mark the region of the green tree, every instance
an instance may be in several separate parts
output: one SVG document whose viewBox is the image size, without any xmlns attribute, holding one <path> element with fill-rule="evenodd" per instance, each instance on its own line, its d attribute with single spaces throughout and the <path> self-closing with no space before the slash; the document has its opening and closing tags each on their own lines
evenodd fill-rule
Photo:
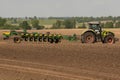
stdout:
<svg viewBox="0 0 120 80">
<path fill-rule="evenodd" d="M 115 28 L 120 28 L 120 21 L 115 24 Z"/>
<path fill-rule="evenodd" d="M 15 18 L 11 20 L 12 25 L 13 24 L 16 24 L 17 23 L 17 19 Z"/>
<path fill-rule="evenodd" d="M 113 27 L 113 22 L 106 22 L 105 27 L 106 28 L 113 28 L 114 26 Z"/>
<path fill-rule="evenodd" d="M 3 27 L 6 23 L 6 19 L 4 19 L 0 17 L 0 27 Z"/>
<path fill-rule="evenodd" d="M 6 29 L 15 30 L 19 30 L 21 28 L 18 26 L 9 24 L 5 24 L 3 28 L 1 29 Z"/>
<path fill-rule="evenodd" d="M 37 19 L 37 15 L 36 17 L 35 15 L 33 19 Z"/>
<path fill-rule="evenodd" d="M 72 18 L 73 28 L 76 28 L 76 19 L 74 17 Z"/>
<path fill-rule="evenodd" d="M 101 27 L 104 28 L 105 28 L 105 24 L 103 23 L 101 23 Z"/>
<path fill-rule="evenodd" d="M 75 28 L 76 24 L 76 21 L 72 19 L 66 19 L 64 22 L 65 28 L 71 29 L 69 28 Z"/>
<path fill-rule="evenodd" d="M 82 28 L 86 28 L 86 26 L 84 22 L 83 23 L 81 27 Z"/>
<path fill-rule="evenodd" d="M 39 20 L 35 19 L 34 18 L 31 22 L 31 23 L 34 28 L 38 28 L 39 26 Z"/>
<path fill-rule="evenodd" d="M 52 28 L 57 29 L 61 28 L 62 22 L 63 21 L 57 20 L 56 23 L 54 23 Z"/>
<path fill-rule="evenodd" d="M 19 24 L 20 27 L 27 30 L 27 29 L 31 29 L 31 27 L 28 23 L 27 21 L 23 21 L 23 22 Z"/>
<path fill-rule="evenodd" d="M 39 24 L 39 20 L 35 19 L 34 18 L 31 22 L 32 26 L 37 29 L 43 29 L 44 27 L 45 26 L 40 26 Z"/>
</svg>

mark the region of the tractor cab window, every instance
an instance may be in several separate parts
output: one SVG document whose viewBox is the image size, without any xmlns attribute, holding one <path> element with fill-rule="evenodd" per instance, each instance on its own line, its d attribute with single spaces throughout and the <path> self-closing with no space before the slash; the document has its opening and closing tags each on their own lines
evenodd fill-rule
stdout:
<svg viewBox="0 0 120 80">
<path fill-rule="evenodd" d="M 91 29 L 95 31 L 97 33 L 95 34 L 100 34 L 101 32 L 101 28 L 99 24 L 90 24 L 89 27 L 89 29 Z"/>
<path fill-rule="evenodd" d="M 100 31 L 98 30 L 100 30 L 100 26 L 95 24 L 93 24 L 89 26 L 89 29 L 96 30 Z"/>
</svg>

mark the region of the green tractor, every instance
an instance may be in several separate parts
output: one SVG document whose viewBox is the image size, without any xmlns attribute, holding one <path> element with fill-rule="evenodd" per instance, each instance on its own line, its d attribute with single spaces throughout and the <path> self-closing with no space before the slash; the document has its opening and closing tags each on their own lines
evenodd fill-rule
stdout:
<svg viewBox="0 0 120 80">
<path fill-rule="evenodd" d="M 107 43 L 111 44 L 115 43 L 115 36 L 113 32 L 102 30 L 102 28 L 100 24 L 101 23 L 88 23 L 89 25 L 88 29 L 81 34 L 81 42 L 84 43 L 94 43 L 100 41 L 103 43 Z"/>
</svg>

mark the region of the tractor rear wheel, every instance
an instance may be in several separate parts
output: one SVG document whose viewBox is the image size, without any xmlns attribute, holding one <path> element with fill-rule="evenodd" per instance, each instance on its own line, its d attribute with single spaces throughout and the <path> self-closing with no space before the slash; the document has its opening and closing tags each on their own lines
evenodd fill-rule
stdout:
<svg viewBox="0 0 120 80">
<path fill-rule="evenodd" d="M 94 43 L 95 41 L 95 34 L 91 32 L 87 32 L 83 34 L 81 38 L 82 43 Z"/>
<path fill-rule="evenodd" d="M 105 37 L 104 42 L 104 43 L 113 44 L 115 43 L 115 39 L 113 35 L 109 35 Z"/>
</svg>

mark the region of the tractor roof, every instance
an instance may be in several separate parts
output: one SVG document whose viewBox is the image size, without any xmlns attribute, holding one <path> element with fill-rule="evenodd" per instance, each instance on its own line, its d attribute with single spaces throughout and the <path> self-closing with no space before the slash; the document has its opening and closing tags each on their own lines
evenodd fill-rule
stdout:
<svg viewBox="0 0 120 80">
<path fill-rule="evenodd" d="M 99 25 L 101 23 L 97 22 L 90 22 L 87 24 L 92 25 Z"/>
</svg>

